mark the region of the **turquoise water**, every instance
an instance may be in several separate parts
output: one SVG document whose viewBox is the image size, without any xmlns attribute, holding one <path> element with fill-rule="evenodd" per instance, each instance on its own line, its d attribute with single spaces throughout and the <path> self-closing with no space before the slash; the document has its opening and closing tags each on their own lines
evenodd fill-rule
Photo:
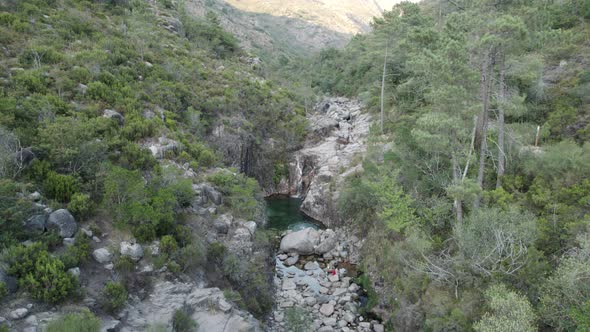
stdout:
<svg viewBox="0 0 590 332">
<path fill-rule="evenodd" d="M 267 208 L 268 224 L 269 228 L 281 231 L 288 230 L 293 230 L 295 231 L 310 227 L 317 229 L 320 228 L 319 224 L 310 218 L 301 213 L 299 209 L 302 201 L 298 198 L 288 197 L 279 197 L 267 199 Z"/>
</svg>

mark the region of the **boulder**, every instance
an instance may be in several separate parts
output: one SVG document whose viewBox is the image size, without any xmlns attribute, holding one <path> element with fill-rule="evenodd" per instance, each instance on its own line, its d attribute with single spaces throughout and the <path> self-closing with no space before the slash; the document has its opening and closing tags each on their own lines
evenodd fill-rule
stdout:
<svg viewBox="0 0 590 332">
<path fill-rule="evenodd" d="M 337 244 L 338 240 L 337 235 L 333 230 L 329 229 L 328 229 L 323 232 L 320 242 L 314 250 L 316 254 L 321 255 L 322 255 L 329 252 L 335 248 Z"/>
<path fill-rule="evenodd" d="M 105 109 L 103 112 L 103 117 L 115 120 L 117 121 L 120 126 L 124 125 L 124 119 L 123 115 L 116 111 L 108 109 Z"/>
<path fill-rule="evenodd" d="M 314 261 L 309 261 L 304 265 L 304 269 L 307 270 L 316 270 L 320 268 L 320 264 Z"/>
<path fill-rule="evenodd" d="M 202 186 L 202 193 L 212 202 L 217 205 L 221 205 L 223 202 L 223 195 L 218 191 L 211 186 L 205 184 L 205 185 Z"/>
<path fill-rule="evenodd" d="M 68 210 L 64 209 L 60 209 L 51 213 L 47 221 L 47 229 L 56 229 L 61 237 L 66 238 L 70 238 L 74 236 L 76 232 L 78 227 L 76 222 L 74 218 Z"/>
<path fill-rule="evenodd" d="M 257 227 L 257 226 L 256 222 L 252 221 L 248 221 L 243 223 L 244 227 L 248 229 L 250 233 L 250 234 L 254 235 L 256 231 Z"/>
<path fill-rule="evenodd" d="M 285 291 L 290 290 L 294 290 L 296 289 L 296 285 L 294 281 L 291 279 L 287 278 L 283 281 L 281 289 Z"/>
<path fill-rule="evenodd" d="M 14 154 L 15 161 L 20 165 L 27 166 L 37 157 L 34 153 L 31 148 L 23 148 Z"/>
<path fill-rule="evenodd" d="M 110 262 L 112 259 L 112 255 L 107 248 L 101 248 L 94 250 L 94 251 L 92 255 L 93 257 L 98 263 L 103 264 Z"/>
<path fill-rule="evenodd" d="M 37 201 L 39 201 L 41 197 L 41 194 L 37 191 L 34 192 L 29 195 L 29 197 L 30 199 L 36 202 Z"/>
<path fill-rule="evenodd" d="M 77 278 L 80 276 L 80 271 L 79 267 L 73 267 L 75 268 L 71 268 L 67 270 L 67 272 Z"/>
<path fill-rule="evenodd" d="M 10 312 L 9 317 L 14 320 L 16 320 L 24 318 L 28 313 L 29 312 L 28 309 L 24 308 L 19 308 Z"/>
<path fill-rule="evenodd" d="M 213 225 L 218 234 L 227 234 L 231 225 L 233 220 L 233 216 L 230 214 L 225 214 L 218 217 L 218 218 L 214 220 Z"/>
<path fill-rule="evenodd" d="M 282 238 L 280 245 L 280 252 L 292 252 L 305 255 L 313 254 L 315 247 L 319 244 L 320 236 L 319 232 L 311 228 L 307 228 L 296 232 L 289 233 Z"/>
<path fill-rule="evenodd" d="M 139 261 L 143 256 L 143 249 L 141 245 L 137 243 L 124 241 L 120 243 L 120 254 L 123 256 L 129 256 L 132 260 L 137 261 Z"/>
<path fill-rule="evenodd" d="M 27 220 L 25 224 L 25 228 L 32 233 L 39 234 L 45 232 L 46 228 L 47 219 L 47 215 L 43 214 L 37 214 L 39 215 L 34 215 Z"/>
<path fill-rule="evenodd" d="M 297 254 L 287 258 L 284 262 L 284 263 L 286 266 L 290 266 L 294 265 L 298 262 L 299 258 L 299 255 Z"/>
<path fill-rule="evenodd" d="M 333 314 L 335 309 L 333 304 L 328 303 L 324 303 L 326 304 L 322 304 L 319 310 L 321 314 L 325 316 L 329 316 Z"/>
</svg>

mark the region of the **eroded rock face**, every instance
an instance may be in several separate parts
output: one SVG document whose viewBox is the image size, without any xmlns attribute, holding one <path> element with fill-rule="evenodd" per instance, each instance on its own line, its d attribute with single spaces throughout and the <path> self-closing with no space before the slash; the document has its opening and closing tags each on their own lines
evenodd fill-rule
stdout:
<svg viewBox="0 0 590 332">
<path fill-rule="evenodd" d="M 64 209 L 60 209 L 51 213 L 47 221 L 47 229 L 56 229 L 61 237 L 66 238 L 70 238 L 74 236 L 77 230 L 77 224 L 74 218 L 68 210 Z"/>
<path fill-rule="evenodd" d="M 289 167 L 288 191 L 282 186 L 277 189 L 277 193 L 299 196 L 303 198 L 301 209 L 305 214 L 321 222 L 329 228 L 338 225 L 341 218 L 336 208 L 336 202 L 345 177 L 362 169 L 361 164 L 355 164 L 355 160 L 362 160 L 356 156 L 362 156 L 366 150 L 365 142 L 369 132 L 370 122 L 370 116 L 362 111 L 363 105 L 358 101 L 345 98 L 328 98 L 316 105 L 316 111 L 308 117 L 310 133 L 307 138 L 303 148 L 295 153 Z M 281 183 L 287 182 L 284 178 Z"/>
<path fill-rule="evenodd" d="M 186 306 L 192 311 L 191 317 L 199 324 L 199 330 L 212 332 L 233 331 L 261 331 L 259 322 L 249 314 L 235 308 L 225 299 L 222 291 L 217 288 L 199 288 L 190 283 L 163 281 L 154 285 L 153 292 L 145 300 L 127 304 L 123 316 L 127 317 L 121 324 L 121 331 L 145 331 L 148 326 L 158 323 L 166 325 L 170 329 L 172 317 L 175 311 Z"/>
</svg>

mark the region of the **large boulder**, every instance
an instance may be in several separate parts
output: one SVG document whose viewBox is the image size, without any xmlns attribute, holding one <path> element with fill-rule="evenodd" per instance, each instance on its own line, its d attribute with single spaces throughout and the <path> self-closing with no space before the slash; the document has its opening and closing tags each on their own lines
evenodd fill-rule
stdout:
<svg viewBox="0 0 590 332">
<path fill-rule="evenodd" d="M 94 251 L 92 255 L 93 257 L 98 263 L 103 264 L 111 262 L 112 258 L 112 255 L 110 251 L 106 248 L 101 248 L 94 250 Z"/>
<path fill-rule="evenodd" d="M 305 255 L 313 254 L 316 246 L 319 244 L 320 238 L 320 233 L 316 230 L 311 228 L 307 228 L 296 232 L 289 233 L 282 238 L 280 245 L 280 251 L 283 252 L 296 253 L 300 254 Z"/>
<path fill-rule="evenodd" d="M 322 255 L 329 252 L 335 248 L 337 244 L 338 240 L 337 234 L 333 231 L 333 230 L 329 229 L 324 231 L 321 235 L 320 243 L 316 246 L 315 250 L 314 250 L 316 254 L 321 255 Z"/>
<path fill-rule="evenodd" d="M 25 224 L 25 227 L 29 232 L 37 234 L 41 234 L 41 233 L 45 232 L 48 216 L 44 214 L 36 214 L 38 215 L 34 215 L 27 220 Z"/>
<path fill-rule="evenodd" d="M 137 243 L 124 241 L 120 243 L 120 254 L 123 256 L 129 256 L 132 260 L 137 261 L 138 261 L 142 258 L 144 253 L 141 245 Z"/>
<path fill-rule="evenodd" d="M 74 218 L 68 210 L 64 209 L 60 209 L 51 213 L 47 221 L 47 228 L 57 230 L 60 236 L 64 238 L 69 238 L 74 236 L 77 230 L 77 224 Z"/>
</svg>

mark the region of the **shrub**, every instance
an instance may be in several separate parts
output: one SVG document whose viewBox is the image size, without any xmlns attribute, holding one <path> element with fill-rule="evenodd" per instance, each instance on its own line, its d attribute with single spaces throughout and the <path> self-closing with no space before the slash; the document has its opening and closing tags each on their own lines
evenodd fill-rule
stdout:
<svg viewBox="0 0 590 332">
<path fill-rule="evenodd" d="M 108 282 L 103 289 L 103 296 L 102 305 L 105 310 L 112 313 L 116 312 L 121 309 L 124 305 L 127 299 L 128 295 L 127 291 L 124 286 L 120 283 L 114 282 Z"/>
<path fill-rule="evenodd" d="M 533 332 L 538 330 L 533 324 L 536 318 L 533 308 L 525 297 L 507 289 L 504 285 L 496 285 L 489 288 L 485 293 L 486 301 L 490 311 L 485 314 L 480 321 L 474 325 L 475 331 L 480 332 L 511 331 Z"/>
<path fill-rule="evenodd" d="M 74 193 L 71 197 L 70 203 L 68 205 L 68 210 L 78 219 L 85 219 L 90 215 L 93 208 L 93 205 L 89 195 L 80 193 Z"/>
<path fill-rule="evenodd" d="M 71 313 L 64 316 L 56 320 L 49 323 L 46 328 L 46 332 L 95 332 L 99 331 L 101 324 L 100 320 L 92 313 L 87 310 L 77 313 Z"/>
<path fill-rule="evenodd" d="M 196 332 L 198 329 L 198 323 L 191 318 L 191 311 L 189 307 L 185 306 L 183 308 L 176 310 L 173 316 L 172 321 L 172 327 L 174 332 Z"/>
<path fill-rule="evenodd" d="M 8 289 L 5 283 L 4 282 L 0 282 L 0 301 L 2 301 L 4 297 L 8 294 Z"/>
<path fill-rule="evenodd" d="M 202 265 L 205 261 L 205 252 L 203 244 L 199 241 L 195 239 L 192 243 L 184 247 L 179 250 L 176 256 L 176 260 L 180 265 L 182 267 L 182 271 L 185 272 L 189 271 L 197 267 Z"/>
<path fill-rule="evenodd" d="M 154 226 L 150 223 L 143 223 L 133 229 L 133 234 L 134 236 L 139 242 L 144 243 L 150 242 L 156 238 L 156 230 Z"/>
<path fill-rule="evenodd" d="M 46 196 L 52 199 L 56 199 L 60 202 L 69 202 L 73 195 L 77 193 L 79 189 L 79 185 L 77 180 L 72 176 L 59 174 L 50 170 L 47 174 L 43 184 Z"/>
<path fill-rule="evenodd" d="M 178 246 L 176 240 L 170 235 L 166 235 L 161 238 L 160 244 L 160 248 L 163 253 L 169 254 L 169 255 L 174 253 L 178 250 Z"/>
<path fill-rule="evenodd" d="M 66 248 L 66 251 L 62 254 L 61 259 L 64 264 L 66 269 L 78 266 L 79 265 L 88 261 L 91 253 L 90 241 L 85 235 L 80 232 L 76 235 L 76 240 L 74 245 Z"/>
<path fill-rule="evenodd" d="M 224 258 L 227 251 L 227 249 L 223 244 L 218 242 L 215 242 L 210 244 L 207 251 L 207 260 L 212 263 L 219 265 L 222 263 Z"/>
<path fill-rule="evenodd" d="M 61 301 L 67 297 L 75 289 L 75 282 L 74 277 L 65 271 L 65 267 L 62 261 L 56 258 L 51 257 L 46 251 L 42 251 L 36 259 L 34 269 L 23 278 L 19 279 L 19 284 L 27 289 L 33 298 L 49 303 L 56 303 Z"/>
<path fill-rule="evenodd" d="M 131 257 L 127 256 L 122 256 L 115 262 L 114 266 L 115 270 L 123 275 L 127 275 L 135 270 L 135 263 Z"/>
</svg>

